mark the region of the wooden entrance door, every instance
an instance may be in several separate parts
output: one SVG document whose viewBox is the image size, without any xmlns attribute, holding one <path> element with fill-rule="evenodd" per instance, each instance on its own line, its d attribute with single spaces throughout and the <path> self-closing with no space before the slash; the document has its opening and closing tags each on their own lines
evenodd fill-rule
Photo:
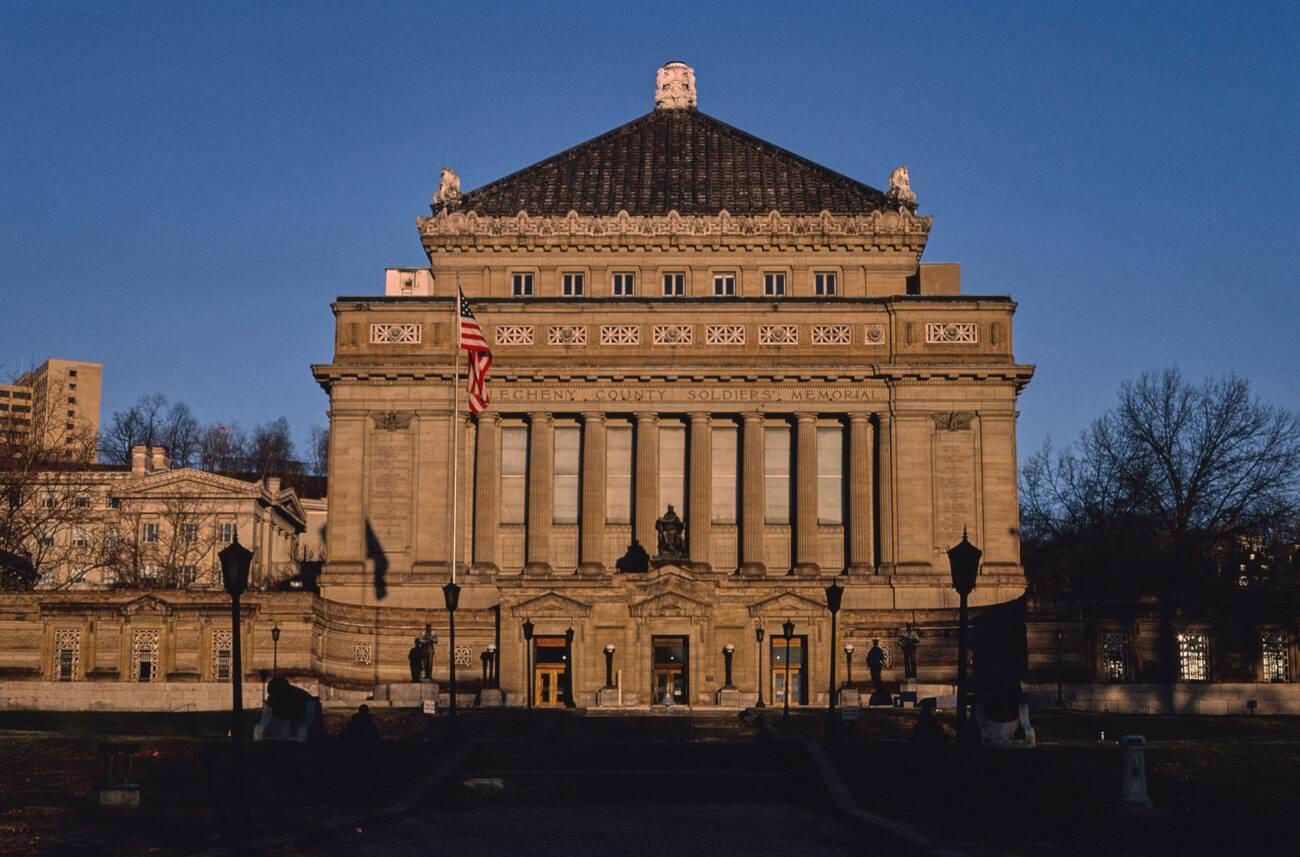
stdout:
<svg viewBox="0 0 1300 857">
<path fill-rule="evenodd" d="M 689 639 L 684 636 L 653 636 L 652 641 L 653 656 L 652 691 L 652 704 L 657 705 L 690 704 L 689 683 Z"/>
<path fill-rule="evenodd" d="M 796 636 L 789 641 L 789 662 L 788 666 L 790 705 L 803 705 L 806 700 L 806 686 L 803 671 L 806 637 Z M 771 697 L 774 705 L 784 705 L 787 686 L 786 641 L 781 637 L 771 638 L 770 674 L 771 684 Z"/>
<path fill-rule="evenodd" d="M 537 664 L 535 671 L 535 679 L 534 698 L 538 707 L 557 707 L 563 705 L 563 695 L 564 667 L 551 664 Z"/>
</svg>

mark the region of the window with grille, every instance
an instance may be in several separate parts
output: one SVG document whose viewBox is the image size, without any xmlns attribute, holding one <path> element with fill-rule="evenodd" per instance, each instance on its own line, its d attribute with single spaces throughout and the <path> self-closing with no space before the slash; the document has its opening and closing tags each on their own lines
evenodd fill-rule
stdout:
<svg viewBox="0 0 1300 857">
<path fill-rule="evenodd" d="M 520 272 L 512 275 L 512 294 L 516 297 L 531 297 L 534 293 L 534 278 L 532 273 Z"/>
<path fill-rule="evenodd" d="M 78 529 L 73 531 L 72 542 L 73 546 L 80 548 L 86 548 L 89 544 L 89 539 L 87 535 L 84 531 Z"/>
<path fill-rule="evenodd" d="M 229 544 L 235 540 L 237 532 L 237 526 L 235 522 L 227 521 L 219 523 L 219 543 L 223 545 Z"/>
<path fill-rule="evenodd" d="M 80 629 L 59 629 L 54 632 L 54 647 L 55 651 L 54 676 L 56 681 L 76 681 L 79 663 L 80 645 Z"/>
<path fill-rule="evenodd" d="M 673 505 L 675 511 L 680 517 L 686 518 L 684 502 L 685 492 L 686 438 L 685 425 L 669 423 L 660 423 L 659 438 L 659 461 L 660 465 L 659 486 L 659 498 L 660 508 L 655 512 L 661 516 L 668 505 Z"/>
<path fill-rule="evenodd" d="M 584 295 L 585 278 L 583 273 L 573 272 L 562 274 L 562 295 L 568 297 L 580 297 Z"/>
<path fill-rule="evenodd" d="M 86 495 L 78 495 L 75 499 L 75 507 L 84 509 L 90 506 L 90 498 Z"/>
<path fill-rule="evenodd" d="M 155 522 L 144 522 L 142 526 L 142 541 L 146 543 L 157 543 L 159 540 L 159 525 Z"/>
<path fill-rule="evenodd" d="M 132 639 L 132 680 L 142 682 L 152 682 L 158 680 L 159 668 L 160 630 L 156 629 L 135 630 Z"/>
<path fill-rule="evenodd" d="M 786 278 L 784 273 L 776 272 L 764 273 L 764 295 L 770 297 L 780 297 L 786 295 Z"/>
<path fill-rule="evenodd" d="M 842 476 L 843 444 L 842 429 L 837 426 L 817 427 L 817 498 L 819 523 L 841 525 L 843 517 Z"/>
<path fill-rule="evenodd" d="M 684 286 L 685 274 L 678 272 L 670 272 L 663 275 L 663 295 L 667 297 L 677 297 L 684 296 L 685 292 Z"/>
<path fill-rule="evenodd" d="M 1127 679 L 1129 652 L 1128 634 L 1120 632 L 1101 633 L 1100 638 L 1102 662 L 1102 672 L 1105 679 L 1114 682 L 1121 682 Z"/>
<path fill-rule="evenodd" d="M 778 524 L 788 524 L 790 520 L 791 432 L 789 426 L 767 427 L 764 432 L 764 463 L 765 519 L 767 523 Z"/>
<path fill-rule="evenodd" d="M 575 426 L 562 426 L 556 428 L 553 434 L 554 452 L 553 507 L 553 524 L 576 524 L 578 520 L 579 474 L 580 448 L 580 429 Z"/>
<path fill-rule="evenodd" d="M 818 296 L 834 296 L 836 293 L 836 274 L 833 272 L 816 272 L 814 276 L 815 283 L 815 294 Z"/>
<path fill-rule="evenodd" d="M 720 273 L 713 276 L 713 296 L 736 296 L 736 278 L 734 273 Z"/>
<path fill-rule="evenodd" d="M 606 517 L 608 522 L 614 524 L 625 524 L 631 522 L 632 463 L 632 448 L 633 438 L 631 425 L 609 426 L 606 436 Z"/>
<path fill-rule="evenodd" d="M 523 524 L 525 520 L 526 494 L 526 474 L 528 430 L 523 426 L 507 426 L 502 429 L 500 520 L 502 524 Z"/>
<path fill-rule="evenodd" d="M 1209 679 L 1209 643 L 1207 634 L 1199 632 L 1184 632 L 1177 635 L 1179 659 L 1179 674 L 1181 679 L 1192 681 L 1204 681 Z"/>
<path fill-rule="evenodd" d="M 198 575 L 198 569 L 196 565 L 190 564 L 185 564 L 177 567 L 177 581 L 180 586 L 185 587 L 191 586 L 196 582 Z"/>
<path fill-rule="evenodd" d="M 186 522 L 181 525 L 181 533 L 182 541 L 189 543 L 193 543 L 199 541 L 199 524 L 191 522 Z"/>
<path fill-rule="evenodd" d="M 232 633 L 228 630 L 218 630 L 213 632 L 212 639 L 213 674 L 214 680 L 220 682 L 227 682 L 231 680 L 232 674 Z"/>
<path fill-rule="evenodd" d="M 736 426 L 721 426 L 715 425 L 711 432 L 712 500 L 712 522 L 724 524 L 735 524 L 737 519 L 737 503 L 738 431 Z"/>
<path fill-rule="evenodd" d="M 629 297 L 634 295 L 635 280 L 634 273 L 630 272 L 613 273 L 612 288 L 612 294 L 616 297 Z"/>
<path fill-rule="evenodd" d="M 1262 663 L 1263 681 L 1270 682 L 1289 682 L 1289 654 L 1287 648 L 1287 641 L 1285 635 L 1275 632 L 1266 632 L 1261 635 Z"/>
</svg>

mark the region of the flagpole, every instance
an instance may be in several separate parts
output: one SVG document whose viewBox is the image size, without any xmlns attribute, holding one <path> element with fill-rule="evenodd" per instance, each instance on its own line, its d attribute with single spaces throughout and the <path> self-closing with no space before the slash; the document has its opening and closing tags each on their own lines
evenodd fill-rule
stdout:
<svg viewBox="0 0 1300 857">
<path fill-rule="evenodd" d="M 452 452 L 451 457 L 452 481 L 452 522 L 451 545 L 451 583 L 456 583 L 458 530 L 458 514 L 460 502 L 459 486 L 459 354 L 461 347 L 460 303 L 461 299 L 460 277 L 457 273 L 457 293 L 453 301 L 453 328 L 455 332 L 454 366 L 452 382 L 453 388 Z"/>
</svg>

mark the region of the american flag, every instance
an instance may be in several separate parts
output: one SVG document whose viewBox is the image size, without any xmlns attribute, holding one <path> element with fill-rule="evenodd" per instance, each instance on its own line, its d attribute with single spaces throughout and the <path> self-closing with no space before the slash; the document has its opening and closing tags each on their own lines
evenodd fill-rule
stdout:
<svg viewBox="0 0 1300 857">
<path fill-rule="evenodd" d="M 458 289 L 460 322 L 459 331 L 460 347 L 466 351 L 468 356 L 468 400 L 470 413 L 475 415 L 487 409 L 490 403 L 486 387 L 486 378 L 493 362 L 492 352 L 483 336 L 482 331 L 462 291 Z"/>
</svg>

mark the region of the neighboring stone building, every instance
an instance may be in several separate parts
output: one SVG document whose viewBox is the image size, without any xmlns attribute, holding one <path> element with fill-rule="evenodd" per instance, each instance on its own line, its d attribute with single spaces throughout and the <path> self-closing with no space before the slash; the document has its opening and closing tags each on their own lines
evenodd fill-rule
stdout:
<svg viewBox="0 0 1300 857">
<path fill-rule="evenodd" d="M 1012 352 L 1014 303 L 1008 297 L 962 295 L 957 264 L 921 264 L 932 218 L 919 215 L 905 168 L 894 170 L 887 191 L 876 190 L 734 128 L 697 110 L 692 72 L 680 63 L 662 68 L 654 112 L 546 160 L 467 193 L 445 168 L 431 215 L 417 222 L 430 269 L 389 271 L 385 295 L 338 298 L 334 360 L 313 370 L 331 399 L 330 495 L 319 664 L 323 681 L 399 680 L 406 671 L 405 644 L 428 620 L 447 642 L 441 586 L 451 577 L 452 505 L 458 501 L 457 582 L 463 586 L 455 658 L 469 667 L 490 642 L 501 649 L 501 681 L 510 701 L 554 704 L 564 633 L 573 628 L 574 701 L 593 705 L 604 682 L 604 647 L 613 644 L 624 703 L 719 701 L 725 646 L 734 646 L 734 702 L 754 701 L 760 674 L 766 699 L 781 701 L 785 647 L 779 626 L 792 619 L 793 702 L 825 700 L 830 649 L 853 641 L 861 657 L 875 637 L 889 644 L 909 621 L 922 627 L 921 678 L 946 682 L 954 671 L 955 610 L 945 551 L 968 531 L 985 555 L 974 604 L 993 604 L 1021 596 L 1015 437 L 1017 395 L 1033 374 Z M 475 418 L 453 412 L 456 288 L 463 288 L 494 352 L 489 409 Z M 656 522 L 670 506 L 684 519 L 685 556 L 654 563 L 648 573 L 618 573 L 615 565 L 634 541 L 657 555 Z M 834 580 L 846 588 L 838 642 L 832 640 L 823 589 Z M 535 626 L 532 676 L 520 625 L 529 618 Z"/>
<path fill-rule="evenodd" d="M 92 362 L 49 359 L 34 370 L 21 376 L 14 384 L 0 385 L 0 444 L 35 444 L 48 455 L 87 463 L 94 462 L 99 431 L 102 384 L 102 364 Z"/>
</svg>

